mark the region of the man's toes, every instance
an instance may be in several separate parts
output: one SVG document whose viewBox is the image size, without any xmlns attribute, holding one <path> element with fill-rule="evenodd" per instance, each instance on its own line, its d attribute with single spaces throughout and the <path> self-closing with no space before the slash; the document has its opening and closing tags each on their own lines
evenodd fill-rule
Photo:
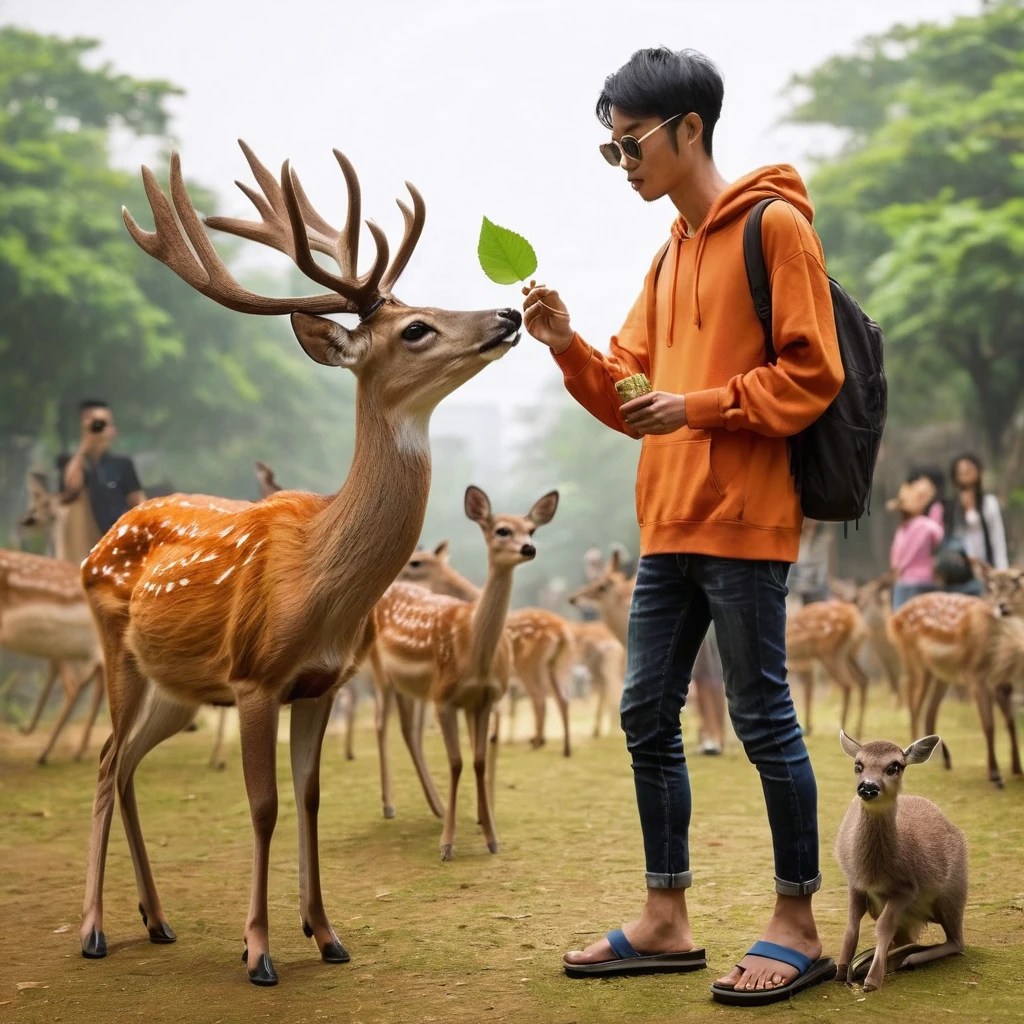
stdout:
<svg viewBox="0 0 1024 1024">
<path fill-rule="evenodd" d="M 717 979 L 716 984 L 724 988 L 734 988 L 738 987 L 740 979 L 743 973 L 741 969 L 737 967 L 732 970 L 724 977 Z"/>
</svg>

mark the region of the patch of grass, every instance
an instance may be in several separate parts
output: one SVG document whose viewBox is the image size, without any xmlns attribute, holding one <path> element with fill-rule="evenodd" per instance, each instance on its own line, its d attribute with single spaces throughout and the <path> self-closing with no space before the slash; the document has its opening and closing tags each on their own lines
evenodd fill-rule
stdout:
<svg viewBox="0 0 1024 1024">
<path fill-rule="evenodd" d="M 298 926 L 294 806 L 285 745 L 279 748 L 280 811 L 270 878 L 272 951 L 282 984 L 272 991 L 251 987 L 239 961 L 251 870 L 251 832 L 237 745 L 223 774 L 208 770 L 209 730 L 174 737 L 147 757 L 136 778 L 142 821 L 160 893 L 180 941 L 170 948 L 150 945 L 137 912 L 134 876 L 118 815 L 113 822 L 105 888 L 107 960 L 89 963 L 80 957 L 77 937 L 99 736 L 87 765 L 68 761 L 75 736 L 67 735 L 48 768 L 38 769 L 31 758 L 41 737 L 0 736 L 0 1018 L 21 1021 L 277 1021 L 391 1024 L 397 1022 L 510 1021 L 534 1024 L 750 1020 L 750 1012 L 711 1005 L 706 986 L 736 960 L 757 936 L 773 900 L 771 848 L 757 776 L 734 741 L 721 758 L 691 758 L 694 810 L 691 843 L 695 884 L 690 900 L 696 938 L 708 948 L 711 969 L 698 975 L 581 981 L 565 978 L 559 957 L 636 915 L 643 892 L 643 858 L 628 757 L 621 736 L 589 740 L 590 708 L 576 710 L 576 753 L 564 760 L 553 740 L 541 751 L 503 744 L 499 763 L 497 820 L 502 852 L 489 856 L 475 822 L 471 773 L 463 776 L 455 860 L 443 865 L 438 854 L 440 823 L 430 816 L 398 736 L 392 744 L 397 819 L 382 819 L 370 716 L 359 730 L 356 761 L 343 761 L 340 737 L 329 736 L 325 748 L 320 834 L 324 892 L 335 929 L 354 958 L 349 966 L 325 966 Z M 1019 1021 L 1024 968 L 1024 782 L 1013 780 L 999 793 L 986 781 L 983 744 L 973 707 L 950 700 L 940 718 L 956 767 L 945 773 L 938 759 L 908 772 L 906 790 L 932 797 L 967 832 L 972 846 L 966 956 L 888 979 L 880 994 L 829 984 L 757 1015 L 821 1021 Z M 816 715 L 818 733 L 808 740 L 819 781 L 824 888 L 815 901 L 827 952 L 836 955 L 846 917 L 845 885 L 831 853 L 837 826 L 854 791 L 851 763 L 839 749 L 835 704 L 822 701 Z M 905 716 L 890 710 L 888 694 L 874 690 L 869 711 L 870 736 L 907 740 Z M 427 753 L 438 784 L 447 791 L 441 738 L 431 731 Z M 23 980 L 48 986 L 17 991 Z"/>
</svg>

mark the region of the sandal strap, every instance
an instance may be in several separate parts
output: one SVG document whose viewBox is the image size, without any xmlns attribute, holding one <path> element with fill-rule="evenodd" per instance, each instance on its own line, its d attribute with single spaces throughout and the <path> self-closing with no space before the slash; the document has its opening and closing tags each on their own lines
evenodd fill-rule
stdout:
<svg viewBox="0 0 1024 1024">
<path fill-rule="evenodd" d="M 797 969 L 802 976 L 814 964 L 813 960 L 796 950 L 777 944 L 761 940 L 755 943 L 748 951 L 747 955 L 753 955 L 775 960 L 793 967 Z"/>
<path fill-rule="evenodd" d="M 638 958 L 640 955 L 634 948 L 626 937 L 622 929 L 616 929 L 607 933 L 606 937 L 613 951 L 620 960 Z"/>
</svg>

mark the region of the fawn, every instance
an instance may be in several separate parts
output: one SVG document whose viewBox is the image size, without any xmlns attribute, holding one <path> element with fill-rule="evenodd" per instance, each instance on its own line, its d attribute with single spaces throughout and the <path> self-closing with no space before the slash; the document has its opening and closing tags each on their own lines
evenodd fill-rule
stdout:
<svg viewBox="0 0 1024 1024">
<path fill-rule="evenodd" d="M 941 739 L 933 735 L 919 739 L 904 750 L 892 742 L 874 741 L 861 745 L 840 730 L 841 747 L 855 762 L 856 794 L 840 826 L 835 853 L 848 882 L 849 903 L 848 920 L 839 959 L 837 980 L 852 982 L 863 978 L 866 992 L 881 988 L 885 971 L 916 966 L 963 951 L 963 921 L 967 895 L 967 842 L 964 833 L 949 821 L 939 807 L 924 797 L 900 794 L 905 767 L 927 761 Z M 862 918 L 867 911 L 876 922 L 877 947 L 854 958 Z M 924 947 L 916 943 L 924 926 L 934 922 L 943 926 L 946 942 Z"/>
</svg>

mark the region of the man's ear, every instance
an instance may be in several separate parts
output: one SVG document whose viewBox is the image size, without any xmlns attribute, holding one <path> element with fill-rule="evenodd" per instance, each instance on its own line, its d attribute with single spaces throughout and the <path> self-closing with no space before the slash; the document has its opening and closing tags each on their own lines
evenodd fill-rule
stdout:
<svg viewBox="0 0 1024 1024">
<path fill-rule="evenodd" d="M 302 348 L 309 357 L 322 365 L 355 370 L 364 359 L 369 349 L 369 337 L 361 332 L 352 332 L 336 322 L 329 319 L 301 312 L 293 312 L 290 317 L 293 330 Z"/>
</svg>

